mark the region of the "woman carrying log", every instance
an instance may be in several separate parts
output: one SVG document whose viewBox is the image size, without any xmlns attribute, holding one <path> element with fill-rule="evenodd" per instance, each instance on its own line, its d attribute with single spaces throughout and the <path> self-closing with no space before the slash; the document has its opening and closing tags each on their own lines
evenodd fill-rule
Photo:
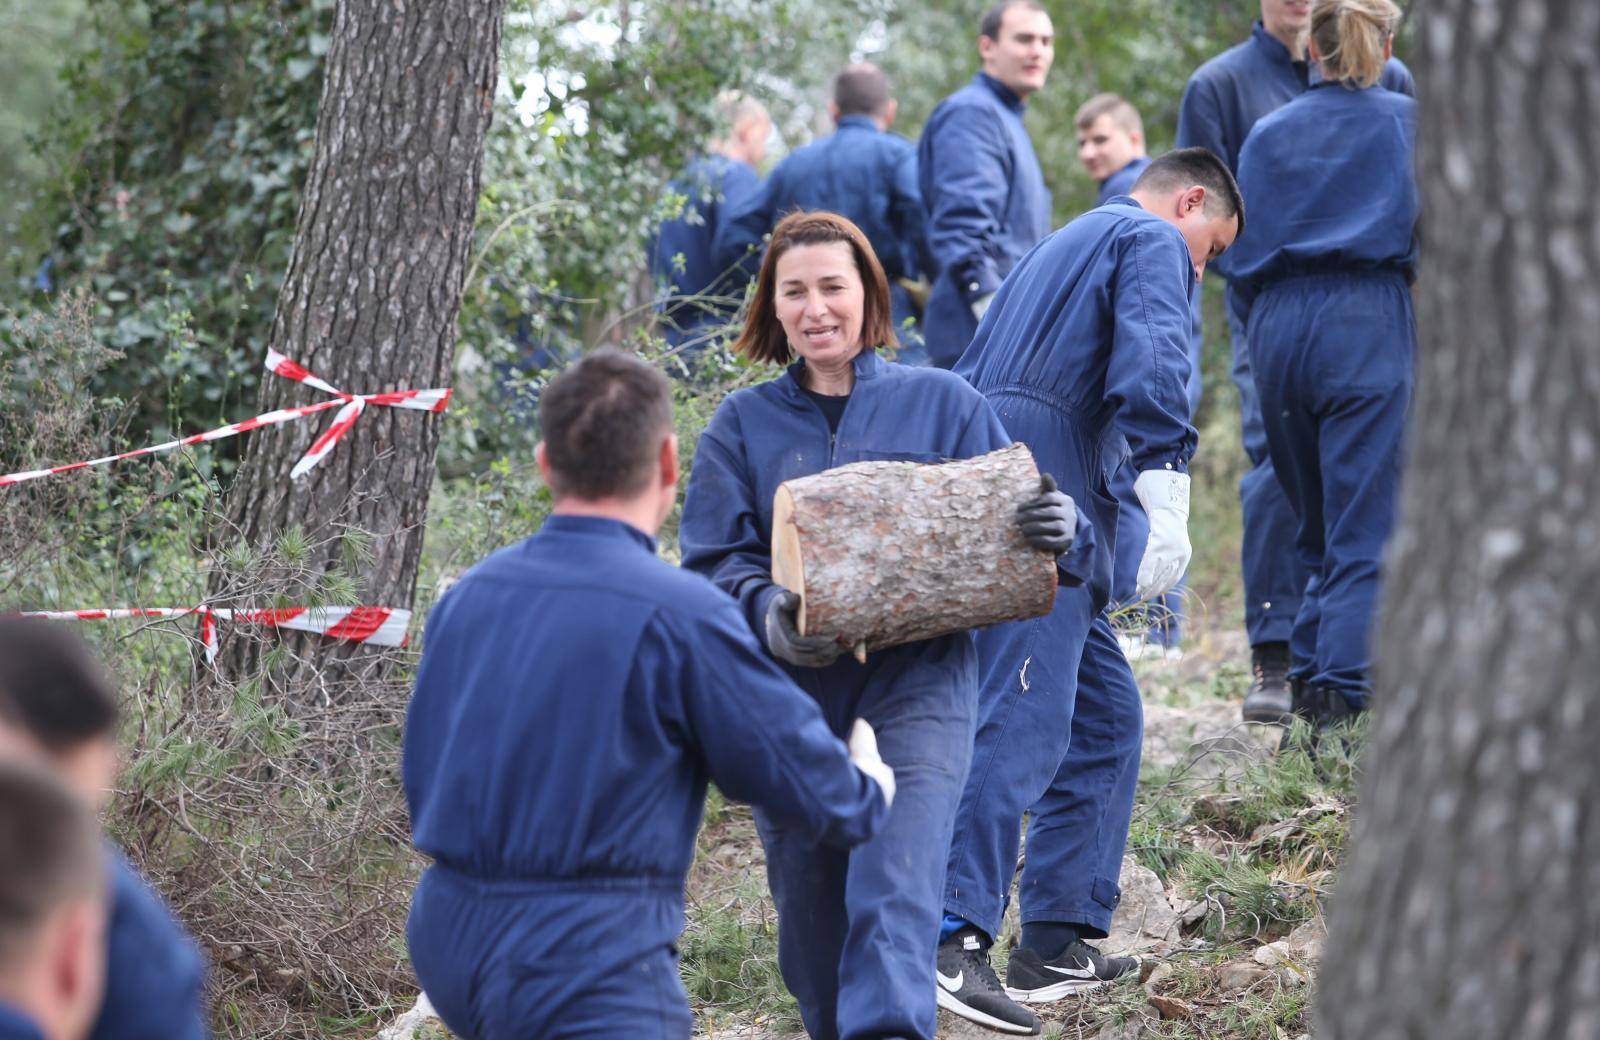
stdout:
<svg viewBox="0 0 1600 1040">
<path fill-rule="evenodd" d="M 754 301 L 734 350 L 753 360 L 792 364 L 774 380 L 732 394 L 721 403 L 698 444 L 680 528 L 683 562 L 737 598 L 749 623 L 769 651 L 819 703 L 835 733 L 844 735 L 859 716 L 877 730 L 881 755 L 898 777 L 898 793 L 888 821 L 875 838 L 851 850 L 821 844 L 756 812 L 779 922 L 779 959 L 784 980 L 797 999 L 808 1033 L 815 1038 L 887 1036 L 933 1040 L 936 1018 L 934 969 L 946 851 L 971 754 L 978 685 L 978 663 L 969 631 L 892 647 L 856 661 L 832 638 L 799 635 L 795 626 L 796 597 L 771 579 L 772 502 L 779 483 L 849 463 L 876 460 L 930 462 L 969 458 L 1011 443 L 984 397 L 946 370 L 899 366 L 880 357 L 877 349 L 895 345 L 888 283 L 867 239 L 853 223 L 832 213 L 794 213 L 776 226 L 760 270 Z M 1018 520 L 1031 545 L 1057 556 L 1063 582 L 1076 584 L 1094 540 L 1071 499 L 1046 482 L 1047 490 L 1018 509 Z"/>
</svg>

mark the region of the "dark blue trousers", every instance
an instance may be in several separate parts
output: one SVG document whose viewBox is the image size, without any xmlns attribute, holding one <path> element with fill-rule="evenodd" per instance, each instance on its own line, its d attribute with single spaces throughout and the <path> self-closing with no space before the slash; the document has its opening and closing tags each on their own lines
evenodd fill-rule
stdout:
<svg viewBox="0 0 1600 1040">
<path fill-rule="evenodd" d="M 434 865 L 418 883 L 408 924 L 408 948 L 420 983 L 452 1034 L 465 1040 L 561 1040 L 600 1037 L 626 1037 L 644 1040 L 689 1040 L 693 1023 L 679 974 L 676 940 L 682 929 L 682 892 L 675 881 L 624 878 L 583 881 L 482 881 Z"/>
<path fill-rule="evenodd" d="M 1244 325 L 1232 290 L 1228 294 L 1228 315 L 1232 341 L 1233 379 L 1239 391 L 1243 444 L 1252 468 L 1240 479 L 1243 529 L 1241 547 L 1241 566 L 1245 597 L 1246 627 L 1250 645 L 1289 641 L 1309 576 L 1296 550 L 1298 523 L 1270 456 Z"/>
<path fill-rule="evenodd" d="M 756 811 L 756 819 L 766 854 L 769 883 L 779 915 L 779 962 L 784 981 L 798 1003 L 807 1031 L 814 1040 L 933 1039 L 936 1026 L 935 964 L 944 877 L 944 852 L 949 846 L 954 817 L 971 756 L 976 709 L 976 681 L 969 673 L 958 681 L 944 669 L 924 667 L 866 687 L 853 713 L 874 726 L 881 756 L 895 771 L 897 792 L 886 824 L 874 838 L 850 851 L 818 843 Z"/>
<path fill-rule="evenodd" d="M 1051 616 L 979 631 L 980 659 L 1013 659 L 1023 663 L 1006 687 L 986 689 L 970 771 L 952 844 L 945 888 L 945 909 L 994 936 L 998 935 L 1016 865 L 1023 813 L 1031 811 L 1026 863 L 1019 894 L 1022 921 L 1068 921 L 1104 936 L 1120 897 L 1119 878 L 1137 780 L 1142 734 L 1142 705 L 1129 665 L 1104 614 L 1095 612 L 1090 590 L 1062 587 Z"/>
<path fill-rule="evenodd" d="M 1298 548 L 1310 576 L 1290 641 L 1295 676 L 1339 690 L 1356 705 L 1364 705 L 1370 691 L 1370 635 L 1378 595 L 1381 557 L 1395 521 L 1405 428 L 1414 379 L 1415 331 L 1409 287 L 1401 274 L 1311 275 L 1272 283 L 1255 301 L 1250 317 L 1249 350 L 1261 395 L 1268 447 L 1298 521 Z"/>
</svg>

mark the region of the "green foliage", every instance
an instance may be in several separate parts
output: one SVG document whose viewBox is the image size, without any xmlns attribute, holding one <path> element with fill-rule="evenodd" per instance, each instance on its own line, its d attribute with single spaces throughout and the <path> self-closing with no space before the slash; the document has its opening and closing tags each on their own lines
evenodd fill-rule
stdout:
<svg viewBox="0 0 1600 1040">
<path fill-rule="evenodd" d="M 333 0 L 151 0 L 134 4 L 89 0 L 82 47 L 63 72 L 64 94 L 53 118 L 40 132 L 42 155 L 64 175 L 48 184 L 29 217 L 34 234 L 21 240 L 47 239 L 58 285 L 91 287 L 101 304 L 95 325 L 101 341 L 126 355 L 97 381 L 96 389 L 137 403 L 134 425 L 143 432 L 234 418 L 253 394 L 278 285 L 286 266 L 300 187 L 312 151 L 322 55 L 327 51 Z M 12 252 L 4 260 L 15 276 L 31 272 L 39 257 Z"/>
</svg>

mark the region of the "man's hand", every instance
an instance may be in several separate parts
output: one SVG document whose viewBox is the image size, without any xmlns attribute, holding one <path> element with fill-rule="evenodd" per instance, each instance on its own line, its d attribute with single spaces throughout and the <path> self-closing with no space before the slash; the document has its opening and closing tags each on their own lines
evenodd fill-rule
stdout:
<svg viewBox="0 0 1600 1040">
<path fill-rule="evenodd" d="M 849 755 L 852 762 L 879 785 L 882 791 L 886 806 L 892 806 L 896 790 L 895 772 L 880 758 L 874 730 L 865 719 L 856 718 L 848 742 Z"/>
<path fill-rule="evenodd" d="M 830 664 L 844 649 L 834 638 L 823 636 L 805 636 L 798 633 L 795 623 L 795 614 L 800 603 L 799 597 L 791 591 L 783 590 L 771 600 L 766 617 L 766 633 L 768 646 L 774 656 L 795 666 L 819 668 Z"/>
<path fill-rule="evenodd" d="M 1018 523 L 1025 538 L 1033 548 L 1057 556 L 1069 551 L 1073 543 L 1077 520 L 1076 506 L 1070 496 L 1059 490 L 1052 475 L 1044 474 L 1041 478 L 1041 494 L 1019 506 L 1016 514 Z"/>
<path fill-rule="evenodd" d="M 1148 518 L 1150 533 L 1136 579 L 1136 596 L 1142 600 L 1154 599 L 1172 589 L 1182 577 L 1191 559 L 1192 550 L 1187 533 L 1189 506 L 1190 478 L 1187 474 L 1161 470 L 1146 470 L 1135 479 L 1134 490 Z"/>
</svg>

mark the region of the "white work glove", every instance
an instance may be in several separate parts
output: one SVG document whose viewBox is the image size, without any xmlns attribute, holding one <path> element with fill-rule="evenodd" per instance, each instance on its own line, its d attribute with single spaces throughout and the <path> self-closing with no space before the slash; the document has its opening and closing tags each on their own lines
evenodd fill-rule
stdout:
<svg viewBox="0 0 1600 1040">
<path fill-rule="evenodd" d="M 1141 600 L 1153 599 L 1172 589 L 1184 574 L 1191 558 L 1192 550 L 1187 532 L 1190 492 L 1190 477 L 1186 474 L 1164 470 L 1149 470 L 1139 473 L 1134 484 L 1134 491 L 1149 520 L 1149 536 L 1136 578 L 1136 595 Z"/>
<path fill-rule="evenodd" d="M 854 723 L 848 742 L 849 755 L 852 762 L 863 772 L 880 786 L 887 807 L 892 805 L 896 789 L 896 783 L 893 771 L 880 757 L 874 730 L 866 720 L 858 718 Z"/>
<path fill-rule="evenodd" d="M 995 292 L 991 292 L 972 301 L 970 305 L 974 317 L 980 322 L 989 308 L 996 294 Z"/>
</svg>

